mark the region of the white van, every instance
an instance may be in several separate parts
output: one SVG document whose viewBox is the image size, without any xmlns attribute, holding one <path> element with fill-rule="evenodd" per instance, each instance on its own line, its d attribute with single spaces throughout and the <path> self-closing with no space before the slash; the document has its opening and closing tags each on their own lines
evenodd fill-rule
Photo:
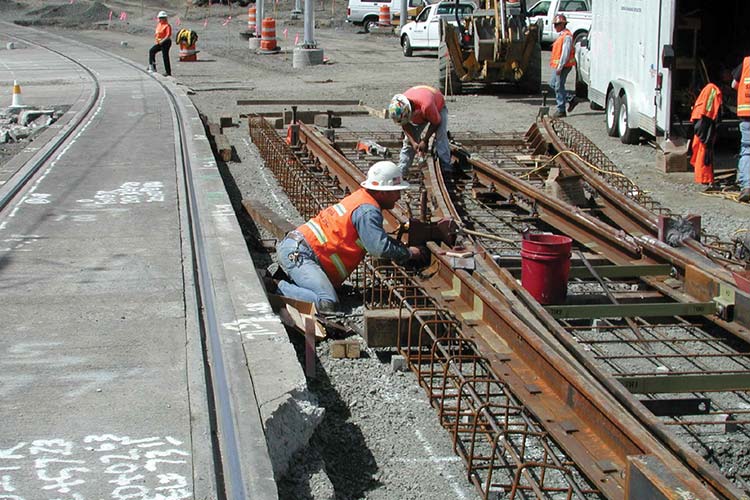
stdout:
<svg viewBox="0 0 750 500">
<path fill-rule="evenodd" d="M 400 24 L 401 0 L 349 0 L 347 10 L 347 17 L 346 21 L 353 24 L 363 26 L 365 32 L 369 32 L 371 28 L 378 24 L 379 13 L 381 5 L 388 5 L 390 9 L 392 24 L 396 25 Z M 429 0 L 407 0 L 408 10 L 407 17 L 415 17 L 421 12 L 423 8 L 431 3 Z"/>
</svg>

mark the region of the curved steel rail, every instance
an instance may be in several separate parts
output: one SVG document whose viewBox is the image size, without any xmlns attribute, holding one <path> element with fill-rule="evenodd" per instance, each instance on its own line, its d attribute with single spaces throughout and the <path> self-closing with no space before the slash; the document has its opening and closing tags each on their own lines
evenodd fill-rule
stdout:
<svg viewBox="0 0 750 500">
<path fill-rule="evenodd" d="M 431 290 L 429 301 L 439 307 L 448 307 L 459 320 L 461 334 L 478 346 L 478 351 L 490 366 L 488 376 L 496 376 L 544 427 L 546 431 L 608 498 L 623 498 L 625 487 L 625 472 L 629 466 L 629 456 L 650 454 L 682 481 L 683 485 L 702 498 L 714 498 L 714 494 L 703 486 L 699 477 L 681 463 L 659 442 L 563 349 L 559 342 L 538 323 L 522 319 L 528 312 L 516 298 L 515 292 L 523 297 L 524 291 L 513 290 L 509 296 L 501 293 L 496 285 L 497 279 L 484 275 L 492 260 L 485 257 L 488 266 L 473 274 L 453 267 L 451 259 L 441 247 L 430 242 L 434 264 L 412 285 L 388 285 L 384 291 L 386 303 L 401 295 L 401 302 L 417 300 L 422 290 Z M 364 176 L 320 134 L 307 127 L 300 126 L 300 141 L 320 158 L 319 168 L 327 170 L 326 174 L 339 179 L 339 185 L 351 190 L 358 186 Z M 417 368 L 422 383 L 443 409 L 446 394 L 435 390 L 428 381 L 435 377 L 434 367 L 425 373 Z M 433 335 L 433 349 L 446 349 L 442 354 L 433 354 L 431 359 L 449 357 L 450 350 L 440 343 L 442 336 Z M 404 214 L 395 211 L 385 219 L 398 223 L 406 222 Z M 424 345 L 415 352 L 405 351 L 409 360 L 421 359 Z M 398 275 L 384 273 L 375 277 L 386 282 L 396 280 Z M 449 362 L 441 365 L 445 377 L 449 376 Z M 412 315 L 419 315 L 420 306 L 412 306 Z M 400 332 L 410 339 L 414 338 L 414 332 Z M 443 182 L 433 173 L 433 184 Z M 603 462 L 612 464 L 612 468 L 602 467 Z M 507 290 L 514 280 L 507 280 Z M 589 227 L 599 227 L 593 221 Z M 455 434 L 459 433 L 458 427 L 453 427 Z"/>
</svg>

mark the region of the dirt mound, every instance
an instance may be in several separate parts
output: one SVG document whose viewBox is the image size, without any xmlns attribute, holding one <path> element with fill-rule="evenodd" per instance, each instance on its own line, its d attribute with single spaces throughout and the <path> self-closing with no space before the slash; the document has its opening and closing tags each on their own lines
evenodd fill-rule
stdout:
<svg viewBox="0 0 750 500">
<path fill-rule="evenodd" d="M 107 22 L 111 9 L 100 2 L 77 1 L 73 3 L 46 6 L 26 12 L 23 18 L 16 21 L 19 24 L 24 25 L 47 26 L 51 25 L 67 27 L 90 27 L 98 23 Z"/>
</svg>

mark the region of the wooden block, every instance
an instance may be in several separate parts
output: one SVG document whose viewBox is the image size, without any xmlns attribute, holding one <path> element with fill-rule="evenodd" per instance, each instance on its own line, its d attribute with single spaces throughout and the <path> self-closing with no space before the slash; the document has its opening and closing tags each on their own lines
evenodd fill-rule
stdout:
<svg viewBox="0 0 750 500">
<path fill-rule="evenodd" d="M 356 340 L 349 340 L 346 346 L 346 354 L 347 358 L 358 359 L 361 354 L 361 348 L 359 342 Z"/>
<path fill-rule="evenodd" d="M 232 127 L 233 125 L 233 120 L 231 116 L 227 117 L 226 116 L 224 117 L 220 117 L 220 126 L 223 130 L 223 128 Z"/>
<path fill-rule="evenodd" d="M 398 341 L 399 313 L 399 309 L 374 309 L 370 310 L 365 310 L 364 317 L 365 322 L 364 329 L 364 338 L 365 342 L 368 347 L 397 347 Z M 404 346 L 408 345 L 408 337 L 407 339 L 409 315 L 407 311 L 401 310 L 402 317 L 401 326 L 403 332 L 400 345 Z M 431 340 L 428 334 L 424 334 L 422 340 L 422 345 L 431 345 Z M 417 318 L 412 321 L 412 331 L 417 332 L 419 328 Z M 415 346 L 419 344 L 419 340 L 415 338 L 411 340 L 411 345 Z"/>
<path fill-rule="evenodd" d="M 683 144 L 670 141 L 665 141 L 662 151 L 657 151 L 656 159 L 657 167 L 665 173 L 683 172 L 687 172 L 692 170 L 687 158 L 687 144 Z"/>
<path fill-rule="evenodd" d="M 314 124 L 319 127 L 328 127 L 328 114 L 316 114 L 314 118 Z M 341 128 L 342 120 L 340 116 L 333 115 L 331 118 L 331 128 Z"/>
<path fill-rule="evenodd" d="M 361 354 L 361 348 L 358 340 L 354 339 L 345 339 L 341 340 L 336 340 L 331 343 L 330 348 L 331 357 L 339 359 L 345 358 L 358 359 Z"/>
<path fill-rule="evenodd" d="M 330 351 L 331 357 L 340 359 L 341 358 L 347 358 L 347 346 L 346 341 L 342 340 L 336 340 L 331 343 L 330 347 Z"/>
</svg>

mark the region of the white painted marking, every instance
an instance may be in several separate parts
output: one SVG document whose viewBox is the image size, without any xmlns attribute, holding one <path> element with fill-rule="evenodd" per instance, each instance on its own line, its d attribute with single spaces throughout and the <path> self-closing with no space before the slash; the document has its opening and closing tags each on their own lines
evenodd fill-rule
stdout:
<svg viewBox="0 0 750 500">
<path fill-rule="evenodd" d="M 432 447 L 428 440 L 423 435 L 419 429 L 416 429 L 415 432 L 417 437 L 427 454 L 429 461 L 440 466 L 441 461 L 440 458 L 436 456 Z M 463 489 L 456 480 L 455 476 L 448 471 L 440 467 L 443 472 L 445 477 L 454 493 L 456 494 L 456 498 L 465 499 L 467 498 L 466 494 Z"/>
</svg>

